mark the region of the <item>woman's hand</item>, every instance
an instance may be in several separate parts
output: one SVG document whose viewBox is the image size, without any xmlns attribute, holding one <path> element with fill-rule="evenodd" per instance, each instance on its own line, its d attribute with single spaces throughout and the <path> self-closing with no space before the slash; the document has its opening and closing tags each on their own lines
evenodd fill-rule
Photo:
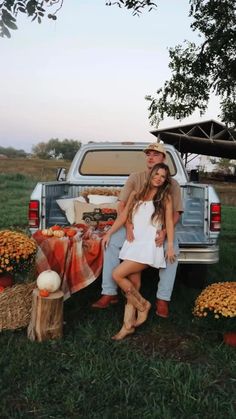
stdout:
<svg viewBox="0 0 236 419">
<path fill-rule="evenodd" d="M 102 238 L 102 246 L 106 249 L 108 245 L 110 240 L 111 234 L 110 235 L 108 231 Z"/>
<path fill-rule="evenodd" d="M 133 225 L 132 223 L 126 223 L 126 239 L 128 242 L 132 242 L 134 240 Z"/>
<path fill-rule="evenodd" d="M 168 247 L 166 251 L 165 256 L 166 261 L 170 263 L 174 263 L 176 261 L 176 257 L 177 257 L 175 253 L 174 249 L 171 245 L 171 247 Z"/>
</svg>

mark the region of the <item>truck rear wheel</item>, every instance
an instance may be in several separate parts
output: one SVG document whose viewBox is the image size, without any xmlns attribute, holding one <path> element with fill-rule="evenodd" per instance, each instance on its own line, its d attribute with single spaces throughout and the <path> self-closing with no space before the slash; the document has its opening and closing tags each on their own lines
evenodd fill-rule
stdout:
<svg viewBox="0 0 236 419">
<path fill-rule="evenodd" d="M 203 264 L 186 264 L 182 265 L 179 265 L 178 270 L 178 277 L 182 283 L 186 286 L 191 288 L 202 289 L 206 286 L 207 282 L 207 265 Z"/>
<path fill-rule="evenodd" d="M 86 217 L 84 220 L 86 224 L 90 224 L 92 220 L 90 219 L 92 218 Z"/>
</svg>

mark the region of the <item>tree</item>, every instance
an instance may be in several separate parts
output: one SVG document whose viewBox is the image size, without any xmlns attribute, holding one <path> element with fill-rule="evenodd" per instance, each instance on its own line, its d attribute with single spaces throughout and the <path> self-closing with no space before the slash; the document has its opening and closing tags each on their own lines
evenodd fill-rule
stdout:
<svg viewBox="0 0 236 419">
<path fill-rule="evenodd" d="M 210 158 L 210 161 L 211 163 L 216 165 L 216 168 L 219 173 L 226 174 L 235 174 L 236 168 L 236 161 L 232 159 L 222 158 L 216 159 Z"/>
<path fill-rule="evenodd" d="M 24 158 L 28 155 L 27 154 L 24 150 L 20 149 L 15 149 L 12 147 L 7 147 L 7 148 L 0 146 L 0 154 L 4 155 L 10 158 Z"/>
<path fill-rule="evenodd" d="M 43 159 L 57 159 L 72 160 L 74 156 L 81 146 L 81 142 L 74 140 L 70 140 L 66 139 L 60 142 L 59 139 L 51 139 L 47 142 L 41 142 L 36 145 L 32 147 L 32 154 L 36 157 Z"/>
<path fill-rule="evenodd" d="M 62 8 L 64 0 L 0 0 L 0 36 L 11 38 L 10 30 L 16 30 L 17 26 L 16 22 L 19 14 L 23 13 L 25 14 L 34 21 L 35 19 L 39 24 L 46 15 L 49 19 L 56 20 L 58 11 Z M 151 0 L 137 1 L 139 0 L 117 0 L 115 1 L 107 1 L 104 3 L 108 6 L 116 5 L 120 7 L 124 7 L 132 10 L 134 15 L 139 14 L 143 8 L 148 7 L 150 10 L 156 6 Z M 50 13 L 47 13 L 47 9 L 50 9 Z"/>
<path fill-rule="evenodd" d="M 149 117 L 152 125 L 158 125 L 160 121 L 166 116 L 173 117 L 176 119 L 181 119 L 190 115 L 199 108 L 201 116 L 206 110 L 211 92 L 220 97 L 221 118 L 226 124 L 234 128 L 236 125 L 236 6 L 235 0 L 190 0 L 190 16 L 194 19 L 191 25 L 192 31 L 199 31 L 202 42 L 199 46 L 192 42 L 186 42 L 184 46 L 179 45 L 169 50 L 170 60 L 169 66 L 172 73 L 170 80 L 166 81 L 163 87 L 157 90 L 157 97 L 147 96 L 146 98 L 150 103 L 149 110 L 150 112 Z"/>
</svg>

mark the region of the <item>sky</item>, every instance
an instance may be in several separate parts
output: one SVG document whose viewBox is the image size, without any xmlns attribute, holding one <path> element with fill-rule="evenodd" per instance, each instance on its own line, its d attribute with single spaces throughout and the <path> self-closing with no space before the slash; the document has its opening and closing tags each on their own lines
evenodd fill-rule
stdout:
<svg viewBox="0 0 236 419">
<path fill-rule="evenodd" d="M 52 138 L 77 140 L 85 143 L 89 141 L 155 141 L 155 137 L 149 131 L 153 129 L 148 120 L 148 103 L 145 99 L 146 94 L 155 95 L 156 90 L 170 77 L 168 48 L 181 44 L 186 39 L 199 42 L 198 33 L 193 33 L 190 28 L 191 21 L 189 17 L 189 0 L 159 0 L 157 11 L 144 11 L 139 18 L 126 9 L 105 6 L 105 0 L 66 0 L 55 21 L 45 18 L 40 25 L 22 16 L 18 21 L 18 31 L 12 31 L 12 39 L 0 38 L 0 145 L 4 147 L 12 147 L 30 152 L 33 145 L 48 141 Z M 218 120 L 219 108 L 216 100 L 212 98 L 207 113 L 201 118 L 198 112 L 188 118 L 182 120 L 181 124 L 210 119 Z M 167 117 L 158 128 L 177 126 L 180 122 Z"/>
</svg>

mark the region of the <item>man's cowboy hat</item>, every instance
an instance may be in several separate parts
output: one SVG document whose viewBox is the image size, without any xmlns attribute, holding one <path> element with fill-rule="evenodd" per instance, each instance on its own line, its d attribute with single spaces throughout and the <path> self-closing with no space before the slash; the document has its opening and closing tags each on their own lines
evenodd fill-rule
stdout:
<svg viewBox="0 0 236 419">
<path fill-rule="evenodd" d="M 163 145 L 164 144 L 158 143 L 152 143 L 150 144 L 143 150 L 145 154 L 146 153 L 150 151 L 155 151 L 163 154 L 166 159 L 166 154 L 167 154 L 165 149 Z"/>
</svg>

